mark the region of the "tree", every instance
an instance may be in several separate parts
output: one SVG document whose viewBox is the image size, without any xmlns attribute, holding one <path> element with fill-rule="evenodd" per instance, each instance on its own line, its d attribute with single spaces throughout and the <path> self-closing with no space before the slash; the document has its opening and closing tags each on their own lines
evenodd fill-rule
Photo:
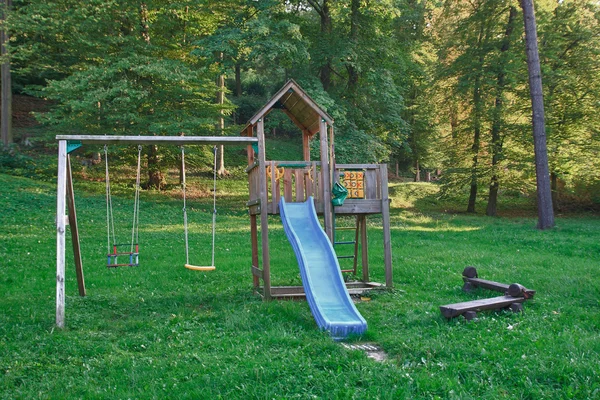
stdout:
<svg viewBox="0 0 600 400">
<path fill-rule="evenodd" d="M 537 41 L 537 32 L 533 0 L 521 0 L 521 7 L 523 11 L 526 43 L 527 62 L 529 75 L 529 84 L 531 96 L 532 110 L 532 120 L 534 143 L 536 178 L 537 187 L 538 229 L 542 230 L 554 227 L 554 216 L 550 183 L 550 179 L 546 141 L 544 109 L 541 72 Z"/>
<path fill-rule="evenodd" d="M 12 0 L 1 0 L 0 3 L 0 33 L 0 52 L 1 64 L 0 68 L 1 84 L 1 93 L 0 134 L 3 146 L 7 146 L 13 142 L 12 125 L 12 89 L 10 63 L 8 52 L 8 46 L 9 40 L 7 19 L 9 10 L 12 4 Z"/>
<path fill-rule="evenodd" d="M 497 71 L 496 90 L 494 108 L 492 112 L 490 153 L 491 151 L 491 163 L 492 175 L 490 181 L 487 207 L 486 208 L 486 216 L 497 216 L 497 209 L 499 185 L 499 173 L 498 168 L 502 155 L 503 137 L 502 133 L 504 125 L 503 121 L 505 110 L 504 103 L 505 91 L 507 83 L 507 73 L 510 55 L 509 51 L 516 18 L 516 8 L 510 5 L 504 36 L 500 46 L 499 53 L 498 62 L 496 63 Z"/>
</svg>

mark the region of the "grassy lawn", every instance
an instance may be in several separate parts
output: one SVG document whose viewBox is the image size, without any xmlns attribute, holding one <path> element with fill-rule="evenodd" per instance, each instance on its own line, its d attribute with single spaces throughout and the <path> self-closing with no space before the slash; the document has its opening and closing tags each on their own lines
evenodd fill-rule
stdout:
<svg viewBox="0 0 600 400">
<path fill-rule="evenodd" d="M 102 183 L 79 183 L 76 188 L 87 298 L 78 297 L 70 247 L 67 252 L 67 278 L 66 329 L 55 329 L 55 184 L 0 174 L 0 200 L 4 207 L 0 216 L 0 398 L 219 398 L 448 399 L 541 399 L 600 398 L 600 218 L 588 216 L 558 218 L 555 230 L 539 232 L 532 217 L 493 218 L 439 212 L 447 207 L 434 203 L 431 186 L 399 185 L 392 188 L 392 232 L 395 290 L 370 293 L 371 300 L 356 305 L 370 326 L 366 335 L 353 341 L 377 344 L 388 356 L 384 362 L 373 361 L 360 351 L 346 349 L 318 330 L 306 302 L 264 302 L 252 293 L 249 221 L 244 205 L 246 197 L 244 180 L 219 181 L 216 265 L 218 270 L 207 274 L 186 270 L 181 203 L 177 196 L 142 192 L 140 223 L 140 268 L 106 269 L 105 206 Z M 518 282 L 538 292 L 521 313 L 483 312 L 475 322 L 443 319 L 438 306 L 497 294 L 482 290 L 469 294 L 461 292 L 461 272 L 466 265 L 476 266 L 482 278 L 508 283 Z M 199 195 L 188 202 L 192 264 L 210 263 L 211 197 Z M 273 284 L 298 284 L 300 280 L 294 256 L 276 217 L 271 218 Z M 127 241 L 133 208 L 131 192 L 125 185 L 114 200 L 117 235 Z M 374 280 L 383 282 L 383 257 L 380 220 L 369 219 L 370 262 Z"/>
</svg>

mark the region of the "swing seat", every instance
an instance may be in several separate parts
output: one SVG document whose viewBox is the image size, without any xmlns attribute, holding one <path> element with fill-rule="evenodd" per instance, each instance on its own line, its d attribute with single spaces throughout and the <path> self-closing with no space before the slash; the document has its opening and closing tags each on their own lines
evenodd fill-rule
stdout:
<svg viewBox="0 0 600 400">
<path fill-rule="evenodd" d="M 216 269 L 215 266 L 196 266 L 188 264 L 185 264 L 185 268 L 192 270 L 199 271 L 211 271 Z"/>
</svg>

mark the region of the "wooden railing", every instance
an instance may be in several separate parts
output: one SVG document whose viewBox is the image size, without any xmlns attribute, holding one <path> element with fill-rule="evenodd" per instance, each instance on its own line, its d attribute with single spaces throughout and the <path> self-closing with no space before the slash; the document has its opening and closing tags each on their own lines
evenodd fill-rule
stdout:
<svg viewBox="0 0 600 400">
<path fill-rule="evenodd" d="M 283 196 L 287 202 L 299 202 L 304 201 L 310 196 L 314 196 L 317 213 L 323 212 L 324 189 L 321 184 L 322 180 L 320 162 L 292 161 L 266 161 L 265 169 L 261 171 L 257 164 L 248 168 L 250 198 L 248 204 L 251 214 L 256 214 L 260 212 L 260 173 L 266 174 L 267 213 L 274 214 L 279 214 L 279 200 Z M 362 176 L 362 198 L 347 198 L 343 205 L 335 207 L 335 212 L 341 214 L 369 214 L 381 212 L 381 200 L 387 196 L 387 186 L 383 192 L 382 185 L 387 185 L 387 176 L 383 176 L 383 171 L 387 172 L 386 166 L 378 164 L 337 164 L 335 170 L 334 181 L 339 180 L 345 171 L 351 171 L 360 172 Z"/>
</svg>

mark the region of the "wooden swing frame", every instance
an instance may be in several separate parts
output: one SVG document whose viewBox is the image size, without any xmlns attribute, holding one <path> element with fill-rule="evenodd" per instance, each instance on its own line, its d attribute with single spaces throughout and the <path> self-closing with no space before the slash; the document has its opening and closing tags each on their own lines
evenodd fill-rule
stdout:
<svg viewBox="0 0 600 400">
<path fill-rule="evenodd" d="M 57 207 L 56 220 L 57 242 L 57 249 L 56 264 L 57 268 L 56 279 L 56 325 L 61 328 L 65 325 L 65 276 L 66 254 L 66 227 L 70 226 L 79 294 L 82 297 L 86 295 L 78 229 L 73 188 L 72 172 L 70 158 L 70 153 L 84 144 L 159 145 L 172 145 L 176 146 L 191 145 L 250 145 L 258 142 L 258 138 L 248 137 L 183 136 L 114 136 L 92 135 L 57 135 L 58 147 Z"/>
</svg>

